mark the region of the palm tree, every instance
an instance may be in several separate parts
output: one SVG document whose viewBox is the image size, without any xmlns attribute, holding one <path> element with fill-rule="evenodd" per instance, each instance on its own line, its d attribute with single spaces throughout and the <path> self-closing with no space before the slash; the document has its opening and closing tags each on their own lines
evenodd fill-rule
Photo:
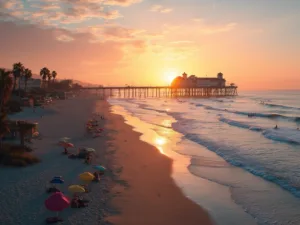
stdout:
<svg viewBox="0 0 300 225">
<path fill-rule="evenodd" d="M 26 68 L 24 72 L 25 84 L 25 88 L 24 86 L 25 93 L 27 88 L 27 84 L 28 80 L 32 77 L 32 71 L 27 68 Z"/>
<path fill-rule="evenodd" d="M 12 72 L 4 69 L 2 68 L 0 68 L 0 113 L 3 112 L 3 108 L 2 108 L 5 104 L 9 98 L 13 87 L 14 82 L 12 76 L 11 77 Z"/>
<path fill-rule="evenodd" d="M 46 82 L 46 80 L 48 76 L 49 73 L 50 75 L 50 71 L 47 67 L 43 67 L 45 68 L 42 68 L 40 72 L 40 77 L 41 75 L 43 82 L 43 86 Z"/>
<path fill-rule="evenodd" d="M 23 64 L 20 62 L 18 63 L 13 64 L 13 72 L 14 80 L 13 91 L 15 91 L 17 78 L 19 78 L 19 95 L 20 93 L 20 85 L 21 77 L 23 76 L 24 68 Z"/>
<path fill-rule="evenodd" d="M 47 74 L 48 82 L 48 88 L 50 86 L 50 82 L 52 77 L 52 73 L 51 75 L 50 70 L 48 76 Z"/>
<path fill-rule="evenodd" d="M 57 74 L 57 72 L 56 71 L 52 71 L 52 73 L 53 83 L 55 81 Z"/>
<path fill-rule="evenodd" d="M 3 137 L 9 130 L 8 124 L 6 118 L 6 114 L 4 110 L 4 106 L 5 104 L 8 100 L 12 91 L 14 82 L 12 76 L 11 77 L 12 72 L 10 71 L 8 71 L 2 68 L 0 68 L 0 150 L 2 147 L 2 139 Z"/>
</svg>

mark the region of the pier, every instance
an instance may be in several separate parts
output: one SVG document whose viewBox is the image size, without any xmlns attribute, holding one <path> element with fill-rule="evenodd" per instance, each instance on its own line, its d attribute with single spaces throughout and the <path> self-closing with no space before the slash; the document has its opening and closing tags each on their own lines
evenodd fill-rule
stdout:
<svg viewBox="0 0 300 225">
<path fill-rule="evenodd" d="M 96 94 L 102 98 L 112 97 L 115 98 L 162 98 L 160 97 L 169 98 L 178 98 L 191 97 L 196 98 L 221 97 L 234 96 L 238 95 L 237 90 L 237 86 L 215 87 L 208 87 L 178 88 L 167 86 L 128 86 L 124 87 L 84 87 L 80 90 L 87 90 L 91 91 Z"/>
</svg>

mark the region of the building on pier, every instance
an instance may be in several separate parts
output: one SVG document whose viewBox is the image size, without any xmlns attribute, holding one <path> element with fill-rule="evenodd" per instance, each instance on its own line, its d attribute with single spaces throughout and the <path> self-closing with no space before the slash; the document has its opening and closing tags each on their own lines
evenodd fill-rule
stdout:
<svg viewBox="0 0 300 225">
<path fill-rule="evenodd" d="M 211 87 L 217 87 L 221 88 L 226 86 L 226 81 L 223 77 L 223 74 L 218 72 L 217 77 L 198 77 L 194 75 L 190 75 L 189 77 L 186 73 L 183 73 L 182 76 L 179 76 L 174 79 L 171 85 L 172 87 L 177 88 L 192 88 Z"/>
</svg>

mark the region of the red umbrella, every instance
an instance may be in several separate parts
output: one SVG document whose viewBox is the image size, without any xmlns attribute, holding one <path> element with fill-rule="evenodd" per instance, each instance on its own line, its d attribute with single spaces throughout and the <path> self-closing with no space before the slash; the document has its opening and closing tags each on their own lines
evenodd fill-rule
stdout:
<svg viewBox="0 0 300 225">
<path fill-rule="evenodd" d="M 59 144 L 65 148 L 71 147 L 75 147 L 74 146 L 72 143 L 66 142 L 62 142 Z"/>
<path fill-rule="evenodd" d="M 45 201 L 45 205 L 47 209 L 51 211 L 55 211 L 58 212 L 63 210 L 69 206 L 70 204 L 70 200 L 64 195 L 60 192 L 57 192 L 52 195 L 46 200 Z"/>
</svg>

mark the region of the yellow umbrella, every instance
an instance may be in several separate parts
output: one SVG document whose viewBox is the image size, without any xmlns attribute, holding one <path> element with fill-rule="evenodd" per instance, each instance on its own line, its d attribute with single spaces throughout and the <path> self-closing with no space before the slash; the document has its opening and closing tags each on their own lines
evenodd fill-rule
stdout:
<svg viewBox="0 0 300 225">
<path fill-rule="evenodd" d="M 85 190 L 82 186 L 76 185 L 72 185 L 68 187 L 68 190 L 73 193 L 84 193 L 85 191 Z"/>
<path fill-rule="evenodd" d="M 79 178 L 83 181 L 90 181 L 94 180 L 95 176 L 92 174 L 88 172 L 85 172 L 81 174 L 80 173 Z"/>
</svg>

